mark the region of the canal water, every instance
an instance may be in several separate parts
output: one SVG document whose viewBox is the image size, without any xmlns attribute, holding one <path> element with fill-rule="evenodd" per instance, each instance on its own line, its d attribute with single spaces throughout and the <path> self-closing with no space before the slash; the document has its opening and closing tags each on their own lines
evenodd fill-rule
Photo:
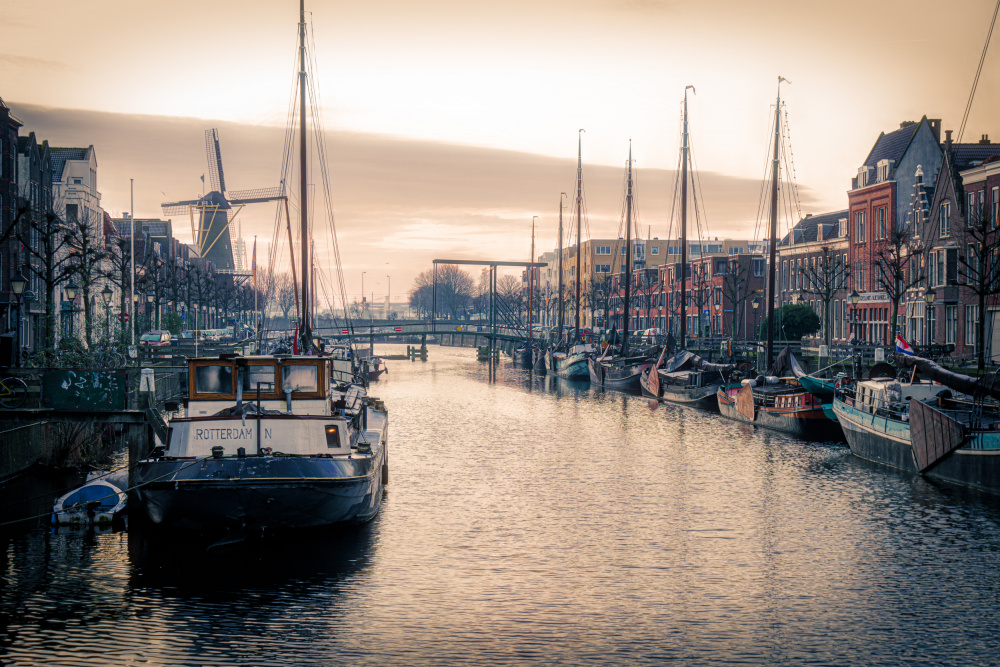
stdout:
<svg viewBox="0 0 1000 667">
<path fill-rule="evenodd" d="M 52 530 L 39 521 L 0 536 L 0 664 L 11 665 L 607 664 L 630 663 L 823 665 L 996 664 L 1000 661 L 1000 506 L 996 498 L 871 466 L 852 457 L 842 443 L 805 442 L 736 424 L 713 414 L 670 406 L 552 378 L 537 378 L 502 365 L 494 374 L 468 349 L 430 347 L 428 362 L 395 361 L 373 391 L 390 406 L 390 486 L 379 517 L 364 527 L 332 534 L 210 550 L 136 529 L 106 533 Z M 19 483 L 3 485 L 7 515 L 17 494 L 37 493 L 41 508 L 52 499 L 41 486 Z"/>
</svg>

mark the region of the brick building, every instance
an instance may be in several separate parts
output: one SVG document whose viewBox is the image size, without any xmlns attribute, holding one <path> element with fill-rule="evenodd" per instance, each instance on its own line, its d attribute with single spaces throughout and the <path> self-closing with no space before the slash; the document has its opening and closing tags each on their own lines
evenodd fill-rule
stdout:
<svg viewBox="0 0 1000 667">
<path fill-rule="evenodd" d="M 910 196 L 916 183 L 918 167 L 922 167 L 925 181 L 934 179 L 941 160 L 940 134 L 941 120 L 928 120 L 925 115 L 919 122 L 905 122 L 895 131 L 880 135 L 852 181 L 848 196 L 848 261 L 851 268 L 850 287 L 859 294 L 858 304 L 851 309 L 853 332 L 859 342 L 887 344 L 895 337 L 889 330 L 891 302 L 879 270 L 880 251 L 884 251 L 893 229 L 905 228 L 911 204 Z"/>
</svg>

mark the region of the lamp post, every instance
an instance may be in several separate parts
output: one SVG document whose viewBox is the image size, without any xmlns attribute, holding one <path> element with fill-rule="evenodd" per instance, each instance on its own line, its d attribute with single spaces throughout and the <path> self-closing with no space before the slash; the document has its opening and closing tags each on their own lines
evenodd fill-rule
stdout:
<svg viewBox="0 0 1000 667">
<path fill-rule="evenodd" d="M 751 302 L 754 316 L 754 340 L 758 339 L 757 338 L 757 323 L 758 311 L 761 304 L 759 299 L 756 295 Z M 755 345 L 755 350 L 757 350 L 759 358 L 759 349 Z"/>
<path fill-rule="evenodd" d="M 367 271 L 363 271 L 361 281 L 361 297 L 362 315 L 365 309 L 364 306 L 366 305 L 366 301 L 364 293 L 364 277 Z"/>
<path fill-rule="evenodd" d="M 104 304 L 106 316 L 106 337 L 110 343 L 110 303 L 113 296 L 113 292 L 107 284 L 100 293 Z"/>
<path fill-rule="evenodd" d="M 10 280 L 11 289 L 14 294 L 16 301 L 17 316 L 15 321 L 16 327 L 16 335 L 14 355 L 14 363 L 15 367 L 20 367 L 20 358 L 21 336 L 20 326 L 22 313 L 21 310 L 21 304 L 22 296 L 28 284 L 28 280 L 23 276 L 19 270 Z"/>
<path fill-rule="evenodd" d="M 155 319 L 155 314 L 153 306 L 155 299 L 155 294 L 152 290 L 146 294 L 147 304 L 147 314 L 150 320 L 150 329 L 159 329 L 154 321 Z"/>
<path fill-rule="evenodd" d="M 722 320 L 721 311 L 722 307 L 721 303 L 715 303 L 716 317 L 716 324 L 717 328 L 716 335 L 721 337 L 722 333 Z"/>
<path fill-rule="evenodd" d="M 78 287 L 72 280 L 64 289 L 66 300 L 70 301 L 68 335 L 72 338 L 74 331 L 75 299 L 77 295 Z"/>
<path fill-rule="evenodd" d="M 929 348 L 932 342 L 930 339 L 931 335 L 929 327 L 929 319 L 927 310 L 929 310 L 934 302 L 936 297 L 936 293 L 933 289 L 929 289 L 924 292 L 925 310 L 925 315 L 924 319 L 925 325 L 925 345 Z"/>
<path fill-rule="evenodd" d="M 387 273 L 387 297 L 385 317 L 389 319 L 390 310 L 391 306 L 391 278 Z"/>
</svg>

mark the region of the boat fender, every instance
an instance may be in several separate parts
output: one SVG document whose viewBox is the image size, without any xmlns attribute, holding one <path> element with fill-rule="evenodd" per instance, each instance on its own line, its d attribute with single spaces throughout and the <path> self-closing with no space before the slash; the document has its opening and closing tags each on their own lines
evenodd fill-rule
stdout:
<svg viewBox="0 0 1000 667">
<path fill-rule="evenodd" d="M 740 382 L 742 386 L 748 386 L 753 387 L 757 386 L 756 380 L 750 379 L 744 379 Z"/>
<path fill-rule="evenodd" d="M 778 384 L 780 380 L 780 378 L 776 376 L 767 376 L 766 379 L 766 383 L 769 384 Z"/>
<path fill-rule="evenodd" d="M 765 383 L 765 377 L 762 375 L 758 375 L 755 379 L 756 384 L 753 386 L 763 386 Z"/>
</svg>

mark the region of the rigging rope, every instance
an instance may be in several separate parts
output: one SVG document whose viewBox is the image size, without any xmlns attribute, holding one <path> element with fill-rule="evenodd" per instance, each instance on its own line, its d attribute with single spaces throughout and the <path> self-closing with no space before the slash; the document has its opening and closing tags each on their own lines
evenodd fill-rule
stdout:
<svg viewBox="0 0 1000 667">
<path fill-rule="evenodd" d="M 958 143 L 961 143 L 971 109 L 981 73 L 991 39 L 992 34 L 1000 8 L 1000 0 L 998 0 L 997 5 L 994 11 L 984 46 L 977 68 L 969 98 L 964 111 L 963 116 L 958 135 Z"/>
</svg>

